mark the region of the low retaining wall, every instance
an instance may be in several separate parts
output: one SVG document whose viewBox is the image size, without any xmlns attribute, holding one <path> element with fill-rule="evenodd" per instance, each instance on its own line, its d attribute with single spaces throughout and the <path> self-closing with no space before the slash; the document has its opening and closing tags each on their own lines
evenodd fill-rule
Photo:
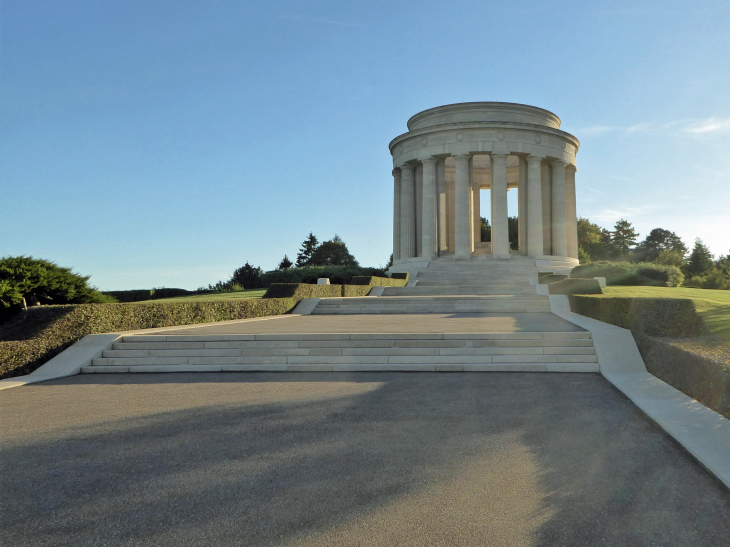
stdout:
<svg viewBox="0 0 730 547">
<path fill-rule="evenodd" d="M 717 362 L 676 346 L 667 341 L 637 333 L 633 335 L 648 371 L 652 374 L 725 417 L 730 418 L 730 366 Z"/>
</svg>

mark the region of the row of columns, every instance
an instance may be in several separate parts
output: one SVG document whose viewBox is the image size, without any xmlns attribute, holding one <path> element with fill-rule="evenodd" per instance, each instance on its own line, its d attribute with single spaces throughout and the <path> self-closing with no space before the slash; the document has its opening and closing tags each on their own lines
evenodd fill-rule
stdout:
<svg viewBox="0 0 730 547">
<path fill-rule="evenodd" d="M 540 156 L 520 157 L 518 190 L 519 252 L 535 257 L 547 255 L 577 258 L 578 253 L 575 193 L 575 168 L 558 159 L 545 164 Z M 393 256 L 397 260 L 419 256 L 430 259 L 447 247 L 446 205 L 445 198 L 445 162 L 434 158 L 422 160 L 422 184 L 416 189 L 415 165 L 407 164 L 393 170 L 394 194 Z M 475 222 L 474 216 L 479 214 L 479 189 L 472 189 L 472 159 L 470 155 L 456 155 L 455 160 L 454 249 L 450 249 L 458 259 L 467 259 L 471 257 L 475 241 L 479 240 L 478 217 Z M 511 253 L 508 232 L 507 181 L 507 154 L 491 154 L 491 197 L 492 255 L 498 258 L 508 258 Z M 416 210 L 416 202 L 421 202 L 421 211 Z"/>
</svg>

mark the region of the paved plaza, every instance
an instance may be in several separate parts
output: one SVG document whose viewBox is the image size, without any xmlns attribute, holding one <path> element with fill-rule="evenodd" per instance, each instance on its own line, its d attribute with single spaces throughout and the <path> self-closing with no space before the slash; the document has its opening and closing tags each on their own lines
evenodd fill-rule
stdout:
<svg viewBox="0 0 730 547">
<path fill-rule="evenodd" d="M 81 375 L 0 392 L 3 440 L 0 452 L 3 515 L 0 544 L 9 546 L 68 545 L 528 545 L 723 545 L 730 536 L 730 492 L 599 374 L 442 374 L 410 373 L 268 374 Z"/>
</svg>

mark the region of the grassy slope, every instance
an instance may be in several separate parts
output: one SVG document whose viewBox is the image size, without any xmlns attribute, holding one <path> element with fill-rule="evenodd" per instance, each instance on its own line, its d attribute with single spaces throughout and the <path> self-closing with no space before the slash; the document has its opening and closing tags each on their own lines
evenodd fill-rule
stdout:
<svg viewBox="0 0 730 547">
<path fill-rule="evenodd" d="M 696 309 L 703 319 L 711 334 L 726 341 L 730 342 L 730 291 L 720 290 L 664 287 L 624 286 L 609 286 L 603 290 L 606 296 L 633 297 L 685 298 L 692 299 L 695 303 Z"/>
<path fill-rule="evenodd" d="M 256 299 L 261 298 L 266 291 L 266 289 L 251 289 L 240 291 L 219 293 L 195 295 L 161 299 L 145 301 L 144 303 L 179 302 L 198 302 L 224 300 L 249 299 Z"/>
</svg>

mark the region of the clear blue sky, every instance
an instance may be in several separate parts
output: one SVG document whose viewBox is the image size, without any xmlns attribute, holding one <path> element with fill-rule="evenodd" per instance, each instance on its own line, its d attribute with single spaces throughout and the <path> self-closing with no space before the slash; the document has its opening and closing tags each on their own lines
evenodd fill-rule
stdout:
<svg viewBox="0 0 730 547">
<path fill-rule="evenodd" d="M 392 180 L 388 141 L 406 131 L 406 120 L 421 109 L 469 100 L 529 103 L 555 112 L 563 121 L 563 128 L 581 139 L 577 179 L 579 214 L 608 228 L 622 216 L 633 222 L 642 236 L 657 226 L 677 232 L 689 246 L 700 236 L 716 255 L 730 253 L 730 3 L 723 1 L 502 2 L 182 1 L 24 1 L 4 2 L 1 9 L 0 140 L 0 256 L 24 254 L 50 259 L 86 275 L 102 290 L 167 286 L 193 289 L 226 278 L 246 260 L 271 270 L 286 252 L 292 258 L 310 230 L 323 240 L 339 234 L 362 265 L 384 265 L 391 250 Z"/>
</svg>

